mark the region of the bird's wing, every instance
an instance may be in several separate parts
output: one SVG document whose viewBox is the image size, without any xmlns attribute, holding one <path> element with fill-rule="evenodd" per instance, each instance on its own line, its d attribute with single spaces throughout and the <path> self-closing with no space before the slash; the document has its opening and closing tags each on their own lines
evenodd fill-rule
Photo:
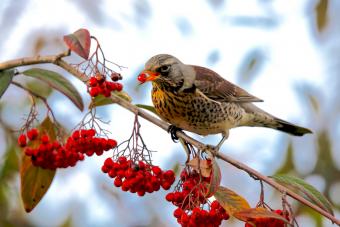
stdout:
<svg viewBox="0 0 340 227">
<path fill-rule="evenodd" d="M 195 69 L 196 75 L 195 86 L 205 95 L 209 98 L 221 102 L 262 102 L 262 100 L 250 94 L 243 89 L 229 82 L 223 78 L 215 72 L 209 69 L 203 67 L 197 66 L 191 66 Z"/>
</svg>

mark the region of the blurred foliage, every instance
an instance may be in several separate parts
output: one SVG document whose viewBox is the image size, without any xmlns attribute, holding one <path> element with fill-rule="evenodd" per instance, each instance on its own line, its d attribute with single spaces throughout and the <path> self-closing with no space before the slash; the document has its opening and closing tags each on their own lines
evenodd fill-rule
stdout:
<svg viewBox="0 0 340 227">
<path fill-rule="evenodd" d="M 316 19 L 317 28 L 319 32 L 322 32 L 326 27 L 328 23 L 328 7 L 329 3 L 328 0 L 319 0 L 315 7 Z"/>
<path fill-rule="evenodd" d="M 256 77 L 261 69 L 263 65 L 265 56 L 264 55 L 263 51 L 259 49 L 256 49 L 249 51 L 244 58 L 239 68 L 238 77 L 238 82 L 241 84 L 249 84 L 256 79 Z"/>
</svg>

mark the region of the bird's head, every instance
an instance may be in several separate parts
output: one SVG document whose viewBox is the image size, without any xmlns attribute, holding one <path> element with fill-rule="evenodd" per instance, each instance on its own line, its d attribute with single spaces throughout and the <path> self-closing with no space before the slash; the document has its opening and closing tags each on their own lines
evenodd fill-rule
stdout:
<svg viewBox="0 0 340 227">
<path fill-rule="evenodd" d="M 139 79 L 142 83 L 150 81 L 160 85 L 166 85 L 177 89 L 177 90 L 189 88 L 193 85 L 195 78 L 195 72 L 192 67 L 184 64 L 179 60 L 175 57 L 167 54 L 160 54 L 154 56 L 147 61 L 144 69 L 139 76 Z"/>
</svg>

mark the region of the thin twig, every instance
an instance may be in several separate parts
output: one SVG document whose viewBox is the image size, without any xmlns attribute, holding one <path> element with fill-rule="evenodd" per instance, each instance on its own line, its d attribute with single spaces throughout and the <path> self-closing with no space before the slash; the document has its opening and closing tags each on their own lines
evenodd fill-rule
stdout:
<svg viewBox="0 0 340 227">
<path fill-rule="evenodd" d="M 272 179 L 268 177 L 263 175 L 254 169 L 220 152 L 215 152 L 215 156 L 220 159 L 246 172 L 251 175 L 255 176 L 259 179 L 265 182 L 273 187 L 283 194 L 286 194 L 291 197 L 305 205 L 313 209 L 330 220 L 334 223 L 340 226 L 340 220 L 304 198 L 296 193 L 281 185 L 276 182 Z M 60 55 L 48 56 L 43 57 L 39 56 L 30 58 L 23 58 L 5 62 L 0 64 L 0 70 L 2 70 L 20 66 L 36 64 L 43 63 L 51 63 L 59 66 L 72 74 L 81 80 L 86 82 L 87 78 L 65 61 L 61 59 L 65 54 L 64 53 Z M 155 117 L 143 110 L 137 107 L 116 95 L 117 94 L 112 94 L 111 99 L 116 103 L 122 107 L 140 116 L 161 128 L 167 131 L 169 126 L 169 124 Z M 192 138 L 181 131 L 177 131 L 176 134 L 178 138 L 181 138 L 193 145 L 200 150 L 205 150 L 208 146 Z"/>
</svg>

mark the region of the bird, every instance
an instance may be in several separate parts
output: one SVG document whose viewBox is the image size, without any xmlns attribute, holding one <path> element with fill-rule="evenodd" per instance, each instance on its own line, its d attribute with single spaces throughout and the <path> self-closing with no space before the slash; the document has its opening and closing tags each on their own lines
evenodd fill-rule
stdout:
<svg viewBox="0 0 340 227">
<path fill-rule="evenodd" d="M 221 134 L 222 138 L 216 147 L 217 151 L 228 137 L 230 129 L 243 126 L 265 127 L 282 131 L 295 136 L 302 136 L 312 132 L 311 130 L 291 123 L 276 117 L 257 107 L 254 103 L 264 101 L 261 99 L 257 98 L 238 86 L 228 81 L 214 71 L 208 68 L 200 66 L 185 64 L 181 62 L 178 58 L 168 54 L 159 54 L 150 58 L 145 64 L 144 70 L 139 74 L 138 78 L 141 83 L 152 82 L 152 90 L 151 95 L 153 104 L 156 112 L 160 118 L 170 124 L 169 130 L 183 130 L 195 133 L 203 136 L 215 134 Z"/>
</svg>

